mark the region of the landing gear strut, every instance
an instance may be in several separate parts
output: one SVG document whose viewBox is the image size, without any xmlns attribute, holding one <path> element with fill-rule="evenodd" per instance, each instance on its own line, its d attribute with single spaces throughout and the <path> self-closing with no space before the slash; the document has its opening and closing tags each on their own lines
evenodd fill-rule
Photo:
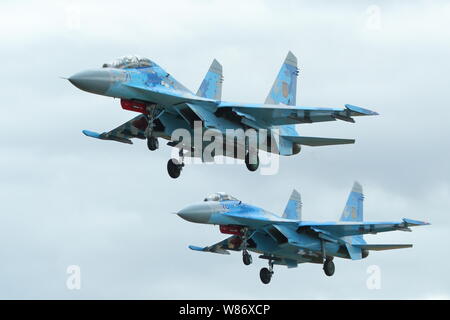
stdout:
<svg viewBox="0 0 450 320">
<path fill-rule="evenodd" d="M 273 268 L 273 261 L 269 260 L 269 268 L 262 268 L 260 271 L 260 278 L 262 282 L 262 283 L 266 284 L 270 283 L 273 273 L 274 273 Z"/>
<path fill-rule="evenodd" d="M 243 259 L 243 263 L 246 265 L 250 265 L 252 262 L 252 257 L 247 250 L 248 231 L 248 228 L 244 228 L 241 236 L 242 238 L 242 247 Z"/>
<path fill-rule="evenodd" d="M 157 105 L 153 104 L 146 106 L 147 116 L 147 120 L 148 124 L 144 134 L 147 139 L 147 146 L 150 151 L 154 151 L 158 149 L 159 147 L 159 143 L 157 138 L 153 136 L 153 130 L 155 126 L 155 125 L 154 121 L 160 117 L 162 115 L 163 111 L 158 111 L 157 106 Z"/>
<path fill-rule="evenodd" d="M 323 262 L 323 268 L 324 272 L 327 276 L 331 276 L 334 274 L 335 270 L 335 266 L 333 261 L 333 257 L 327 257 L 325 249 L 325 242 L 323 239 L 321 242 L 321 246 Z"/>
<path fill-rule="evenodd" d="M 180 159 L 181 161 L 176 160 L 178 159 L 170 159 L 167 164 L 167 170 L 170 177 L 174 179 L 178 178 L 180 176 L 182 169 L 184 166 L 184 154 L 183 149 L 180 149 L 179 156 L 180 154 Z"/>
</svg>

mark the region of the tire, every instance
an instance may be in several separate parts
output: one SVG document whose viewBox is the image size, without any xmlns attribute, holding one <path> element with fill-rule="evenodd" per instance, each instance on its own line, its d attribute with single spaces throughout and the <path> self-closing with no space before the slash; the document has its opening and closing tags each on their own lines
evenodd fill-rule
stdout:
<svg viewBox="0 0 450 320">
<path fill-rule="evenodd" d="M 159 147 L 159 143 L 157 138 L 153 137 L 148 137 L 147 140 L 147 146 L 150 151 L 154 151 L 158 149 Z"/>
<path fill-rule="evenodd" d="M 252 262 L 252 256 L 248 253 L 244 253 L 243 256 L 243 261 L 244 265 L 250 265 Z"/>
<path fill-rule="evenodd" d="M 333 261 L 331 260 L 326 260 L 324 264 L 323 269 L 324 271 L 327 276 L 332 276 L 334 274 L 335 270 L 335 266 Z"/>
<path fill-rule="evenodd" d="M 260 271 L 260 278 L 263 283 L 266 284 L 270 283 L 272 275 L 272 272 L 267 268 L 262 268 Z"/>
<path fill-rule="evenodd" d="M 168 173 L 171 178 L 175 179 L 179 177 L 181 172 L 181 166 L 177 160 L 175 159 L 170 159 L 167 164 L 167 169 Z"/>
<path fill-rule="evenodd" d="M 250 164 L 250 153 L 247 153 L 245 158 L 245 162 L 246 166 L 249 171 L 253 172 L 257 170 L 259 166 L 259 157 L 258 154 L 256 160 L 257 160 L 255 164 Z"/>
</svg>

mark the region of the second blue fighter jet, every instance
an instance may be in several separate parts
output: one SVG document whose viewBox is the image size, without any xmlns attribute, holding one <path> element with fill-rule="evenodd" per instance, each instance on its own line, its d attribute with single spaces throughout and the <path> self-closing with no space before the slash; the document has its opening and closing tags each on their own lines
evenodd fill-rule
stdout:
<svg viewBox="0 0 450 320">
<path fill-rule="evenodd" d="M 202 202 L 188 206 L 176 213 L 182 218 L 188 221 L 197 223 L 219 225 L 221 233 L 232 234 L 229 238 L 208 247 L 189 246 L 191 250 L 224 254 L 229 254 L 228 250 L 237 251 L 242 251 L 244 265 L 252 264 L 252 258 L 249 251 L 260 254 L 258 258 L 267 259 L 270 267 L 261 269 L 260 274 L 261 281 L 265 284 L 269 283 L 272 277 L 274 265 L 284 265 L 291 269 L 302 263 L 309 263 L 322 264 L 326 276 L 332 276 L 335 271 L 333 257 L 355 260 L 366 258 L 371 250 L 378 251 L 413 247 L 411 244 L 367 244 L 362 235 L 393 231 L 411 231 L 410 227 L 425 225 L 429 223 L 404 218 L 400 221 L 367 222 L 363 221 L 363 196 L 361 184 L 355 182 L 347 201 L 339 222 L 322 222 L 304 221 L 301 216 L 302 206 L 300 195 L 297 191 L 293 191 L 282 216 L 277 215 L 260 208 L 242 202 L 224 193 L 217 193 L 209 196 Z"/>
</svg>

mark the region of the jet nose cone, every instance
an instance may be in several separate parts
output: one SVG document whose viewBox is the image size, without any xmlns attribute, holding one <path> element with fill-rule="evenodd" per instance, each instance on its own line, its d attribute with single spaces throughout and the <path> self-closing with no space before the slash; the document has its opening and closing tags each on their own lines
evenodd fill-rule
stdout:
<svg viewBox="0 0 450 320">
<path fill-rule="evenodd" d="M 210 219 L 210 218 L 214 211 L 213 210 L 207 203 L 198 203 L 200 204 L 196 204 L 190 205 L 184 208 L 177 213 L 177 215 L 186 220 L 191 222 L 200 223 L 208 223 Z"/>
<path fill-rule="evenodd" d="M 68 79 L 73 85 L 82 90 L 93 93 L 102 95 L 106 93 L 112 85 L 113 81 L 111 74 L 108 70 L 87 70 L 75 74 L 68 78 Z"/>
</svg>

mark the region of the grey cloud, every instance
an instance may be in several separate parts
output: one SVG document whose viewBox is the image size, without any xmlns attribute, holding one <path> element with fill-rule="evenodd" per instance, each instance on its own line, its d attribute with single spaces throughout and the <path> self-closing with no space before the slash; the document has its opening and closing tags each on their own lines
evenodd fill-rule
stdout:
<svg viewBox="0 0 450 320">
<path fill-rule="evenodd" d="M 2 44 L 1 112 L 0 123 L 0 298 L 22 298 L 236 298 L 267 299 L 296 298 L 365 299 L 450 297 L 449 279 L 442 270 L 448 269 L 450 262 L 445 245 L 449 240 L 450 175 L 449 164 L 449 96 L 447 90 L 450 65 L 448 61 L 448 21 L 449 6 L 444 2 L 408 4 L 382 2 L 381 7 L 382 30 L 365 30 L 366 9 L 372 2 L 331 6 L 326 1 L 317 3 L 254 1 L 236 7 L 236 2 L 176 2 L 180 7 L 174 10 L 166 4 L 132 1 L 132 6 L 142 8 L 142 17 L 121 11 L 119 6 L 102 7 L 88 2 L 42 3 L 40 10 L 42 21 L 24 9 L 35 4 L 2 3 Z M 320 106 L 341 106 L 347 102 L 380 111 L 379 117 L 359 118 L 356 124 L 338 122 L 301 126 L 304 135 L 356 138 L 356 145 L 304 149 L 300 155 L 281 159 L 279 175 L 270 176 L 248 173 L 244 166 L 193 165 L 186 168 L 179 181 L 171 180 L 164 170 L 171 151 L 167 146 L 151 154 L 141 140 L 131 146 L 89 139 L 81 134 L 82 129 L 107 130 L 128 120 L 134 115 L 121 109 L 118 101 L 81 92 L 59 77 L 97 66 L 121 54 L 136 53 L 154 59 L 190 89 L 196 90 L 212 59 L 217 58 L 224 66 L 224 100 L 262 102 L 288 49 L 297 54 L 301 68 L 298 95 L 298 104 Z M 359 180 L 366 190 L 365 215 L 368 220 L 398 219 L 408 217 L 432 221 L 432 226 L 415 229 L 413 233 L 396 233 L 369 239 L 379 242 L 415 243 L 413 249 L 376 253 L 360 263 L 338 259 L 335 278 L 326 278 L 319 265 L 302 265 L 296 269 L 278 268 L 270 286 L 263 286 L 258 279 L 259 261 L 249 267 L 242 266 L 240 255 L 223 256 L 193 252 L 186 248 L 188 244 L 207 245 L 225 238 L 216 227 L 189 224 L 171 213 L 211 192 L 226 191 L 243 200 L 281 213 L 293 187 L 302 191 L 305 219 L 333 220 L 338 218 L 353 180 Z M 81 265 L 82 290 L 69 292 L 65 286 L 67 265 Z M 366 268 L 374 263 L 382 269 L 382 290 L 368 290 Z M 81 29 L 68 29 L 64 18 L 66 5 L 79 4 Z M 20 13 L 24 19 L 21 24 L 7 17 Z M 108 19 L 94 20 L 98 12 Z"/>
</svg>

